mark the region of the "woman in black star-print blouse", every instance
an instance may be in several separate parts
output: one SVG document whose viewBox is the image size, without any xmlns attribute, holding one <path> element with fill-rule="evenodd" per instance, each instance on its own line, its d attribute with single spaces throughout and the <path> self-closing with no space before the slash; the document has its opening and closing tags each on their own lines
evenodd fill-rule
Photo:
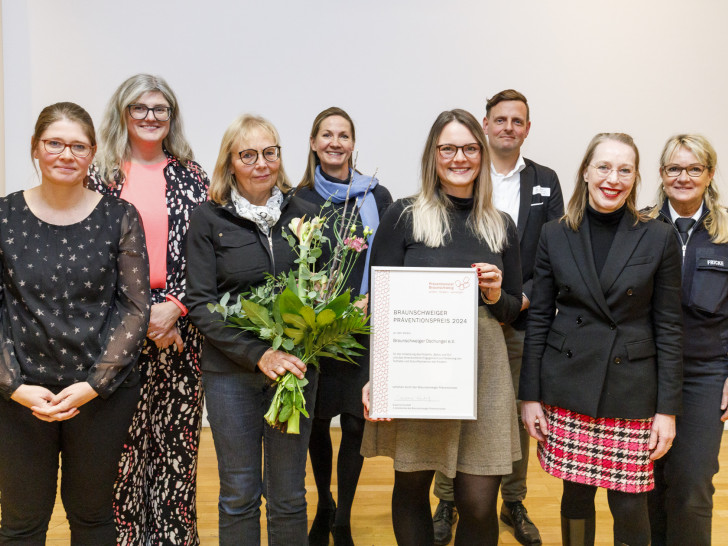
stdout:
<svg viewBox="0 0 728 546">
<path fill-rule="evenodd" d="M 0 443 L 0 543 L 44 544 L 56 493 L 59 453 L 62 461 L 62 499 L 71 528 L 71 544 L 116 545 L 116 534 L 111 503 L 121 449 L 139 396 L 138 375 L 134 367 L 147 329 L 150 308 L 147 254 L 142 226 L 134 207 L 118 199 L 93 192 L 84 187 L 88 167 L 94 155 L 96 140 L 89 113 L 73 103 L 59 103 L 46 107 L 39 116 L 31 143 L 31 156 L 38 161 L 41 185 L 0 199 Z"/>
</svg>

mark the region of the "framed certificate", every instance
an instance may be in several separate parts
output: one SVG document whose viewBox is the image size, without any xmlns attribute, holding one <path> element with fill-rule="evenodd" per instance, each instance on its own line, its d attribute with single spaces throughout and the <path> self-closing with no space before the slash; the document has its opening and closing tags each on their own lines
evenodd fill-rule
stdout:
<svg viewBox="0 0 728 546">
<path fill-rule="evenodd" d="M 478 291 L 476 270 L 468 268 L 418 268 L 373 266 L 372 271 L 371 301 L 372 327 L 370 358 L 370 416 L 379 418 L 476 419 L 477 389 L 477 343 Z"/>
</svg>

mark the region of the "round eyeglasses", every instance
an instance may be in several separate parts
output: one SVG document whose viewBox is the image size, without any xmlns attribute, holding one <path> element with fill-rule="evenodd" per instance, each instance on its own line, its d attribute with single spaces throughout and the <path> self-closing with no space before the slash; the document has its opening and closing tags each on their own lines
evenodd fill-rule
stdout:
<svg viewBox="0 0 728 546">
<path fill-rule="evenodd" d="M 240 151 L 238 155 L 243 163 L 247 165 L 252 165 L 257 162 L 259 155 L 258 150 L 252 149 L 245 149 L 247 150 Z M 275 145 L 264 148 L 261 152 L 264 159 L 268 162 L 274 162 L 279 160 L 280 156 L 280 146 Z"/>
<path fill-rule="evenodd" d="M 670 178 L 678 178 L 684 170 L 688 176 L 692 178 L 697 178 L 701 176 L 707 168 L 706 166 L 699 164 L 695 164 L 684 167 L 676 164 L 671 164 L 663 167 L 663 173 Z"/>
<path fill-rule="evenodd" d="M 66 148 L 69 148 L 73 156 L 80 158 L 88 157 L 94 147 L 81 143 L 72 143 L 68 144 L 62 141 L 54 139 L 43 139 L 42 141 L 46 152 L 56 155 L 63 153 Z"/>
<path fill-rule="evenodd" d="M 605 179 L 605 178 L 609 177 L 612 172 L 616 172 L 618 179 L 622 181 L 629 181 L 634 176 L 636 171 L 633 167 L 625 166 L 617 168 L 612 168 L 609 166 L 604 164 L 596 165 L 589 165 L 594 168 L 597 172 L 600 177 Z"/>
<path fill-rule="evenodd" d="M 158 121 L 167 121 L 171 118 L 172 108 L 168 106 L 159 106 L 149 107 L 143 104 L 130 104 L 127 108 L 131 117 L 137 120 L 143 120 L 148 116 L 148 112 L 152 111 L 154 118 Z"/>
</svg>

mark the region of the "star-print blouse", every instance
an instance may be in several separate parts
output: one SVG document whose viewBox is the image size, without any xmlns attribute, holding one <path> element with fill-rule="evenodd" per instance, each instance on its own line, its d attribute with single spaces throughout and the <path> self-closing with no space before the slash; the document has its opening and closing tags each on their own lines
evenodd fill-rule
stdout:
<svg viewBox="0 0 728 546">
<path fill-rule="evenodd" d="M 71 225 L 51 225 L 35 217 L 28 207 L 21 191 L 0 198 L 0 392 L 7 399 L 22 384 L 62 387 L 85 380 L 103 397 L 107 397 L 123 382 L 135 365 L 147 329 L 150 311 L 148 265 L 143 229 L 133 205 L 105 195 L 86 219 Z"/>
</svg>

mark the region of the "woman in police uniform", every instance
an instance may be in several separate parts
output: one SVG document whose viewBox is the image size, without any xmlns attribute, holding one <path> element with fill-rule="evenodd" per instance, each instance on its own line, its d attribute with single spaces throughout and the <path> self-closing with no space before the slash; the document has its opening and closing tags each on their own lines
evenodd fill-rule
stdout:
<svg viewBox="0 0 728 546">
<path fill-rule="evenodd" d="M 666 544 L 711 545 L 713 477 L 718 471 L 718 459 L 724 423 L 728 417 L 728 213 L 720 204 L 715 175 L 717 155 L 710 143 L 701 135 L 677 135 L 668 140 L 662 153 L 660 167 L 661 185 L 658 191 L 658 204 L 652 211 L 652 215 L 672 226 L 683 256 L 682 305 L 684 332 L 683 412 L 676 419 L 677 433 L 671 451 L 654 465 L 656 487 L 649 497 L 652 544 L 658 546 Z"/>
</svg>

